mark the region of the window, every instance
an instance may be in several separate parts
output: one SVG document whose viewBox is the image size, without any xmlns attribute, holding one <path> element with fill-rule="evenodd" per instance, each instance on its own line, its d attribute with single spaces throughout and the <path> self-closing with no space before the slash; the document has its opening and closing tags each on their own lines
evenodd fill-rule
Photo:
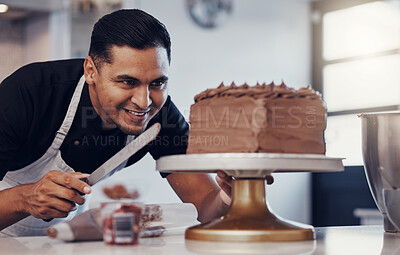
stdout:
<svg viewBox="0 0 400 255">
<path fill-rule="evenodd" d="M 331 1 L 313 2 L 313 84 L 316 89 L 322 92 L 328 111 L 327 129 L 325 134 L 327 146 L 327 156 L 346 156 L 345 165 L 362 165 L 361 140 L 361 121 L 356 115 L 363 112 L 374 112 L 400 109 L 400 0 L 382 1 L 339 0 Z"/>
</svg>

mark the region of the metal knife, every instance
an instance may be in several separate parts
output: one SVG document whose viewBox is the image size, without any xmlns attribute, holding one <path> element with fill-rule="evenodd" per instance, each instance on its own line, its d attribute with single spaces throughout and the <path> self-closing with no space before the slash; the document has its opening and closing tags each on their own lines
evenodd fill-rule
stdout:
<svg viewBox="0 0 400 255">
<path fill-rule="evenodd" d="M 98 182 L 109 174 L 121 164 L 149 143 L 156 138 L 160 130 L 161 125 L 159 123 L 155 123 L 148 129 L 141 134 L 112 157 L 104 163 L 91 174 L 87 179 L 81 179 L 86 182 L 91 186 Z"/>
</svg>

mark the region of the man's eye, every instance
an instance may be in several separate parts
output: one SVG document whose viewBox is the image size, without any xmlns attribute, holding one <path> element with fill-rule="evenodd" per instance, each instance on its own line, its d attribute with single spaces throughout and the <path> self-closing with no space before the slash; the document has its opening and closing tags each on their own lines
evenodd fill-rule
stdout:
<svg viewBox="0 0 400 255">
<path fill-rule="evenodd" d="M 122 84 L 129 85 L 130 86 L 135 85 L 135 81 L 131 80 L 125 80 L 120 82 L 124 83 Z"/>
<path fill-rule="evenodd" d="M 165 86 L 167 82 L 165 81 L 154 81 L 156 82 L 152 82 L 151 85 L 151 86 L 161 88 L 165 87 Z"/>
</svg>

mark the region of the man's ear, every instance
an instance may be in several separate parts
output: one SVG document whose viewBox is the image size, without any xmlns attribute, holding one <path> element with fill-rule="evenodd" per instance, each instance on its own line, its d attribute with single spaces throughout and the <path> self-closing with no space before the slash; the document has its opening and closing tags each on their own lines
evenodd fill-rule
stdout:
<svg viewBox="0 0 400 255">
<path fill-rule="evenodd" d="M 90 56 L 86 56 L 84 63 L 84 73 L 86 82 L 90 85 L 96 84 L 95 83 L 95 77 L 97 74 L 97 70 L 93 60 Z"/>
</svg>

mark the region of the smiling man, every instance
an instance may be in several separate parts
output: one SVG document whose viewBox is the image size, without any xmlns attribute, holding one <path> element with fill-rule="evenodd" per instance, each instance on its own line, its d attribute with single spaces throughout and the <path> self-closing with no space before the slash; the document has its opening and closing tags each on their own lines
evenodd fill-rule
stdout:
<svg viewBox="0 0 400 255">
<path fill-rule="evenodd" d="M 44 235 L 46 228 L 53 224 L 70 219 L 80 212 L 84 210 L 85 198 L 81 193 L 89 194 L 91 190 L 90 186 L 79 179 L 86 177 L 149 127 L 156 122 L 161 123 L 161 130 L 156 140 L 146 146 L 115 170 L 117 171 L 136 162 L 149 152 L 155 159 L 166 155 L 186 153 L 188 125 L 168 95 L 168 77 L 170 61 L 170 38 L 165 26 L 152 16 L 140 10 L 120 10 L 103 17 L 95 25 L 93 29 L 89 54 L 85 59 L 74 59 L 30 64 L 21 68 L 4 80 L 0 86 L 0 226 L 2 235 L 17 236 Z M 221 189 L 208 175 L 177 173 L 168 174 L 160 173 L 165 177 L 182 201 L 193 203 L 197 208 L 200 221 L 206 221 L 222 215 L 229 206 L 221 200 Z M 226 192 L 230 194 L 230 178 L 222 176 L 216 181 Z M 50 222 L 44 220 L 53 218 Z"/>
</svg>

